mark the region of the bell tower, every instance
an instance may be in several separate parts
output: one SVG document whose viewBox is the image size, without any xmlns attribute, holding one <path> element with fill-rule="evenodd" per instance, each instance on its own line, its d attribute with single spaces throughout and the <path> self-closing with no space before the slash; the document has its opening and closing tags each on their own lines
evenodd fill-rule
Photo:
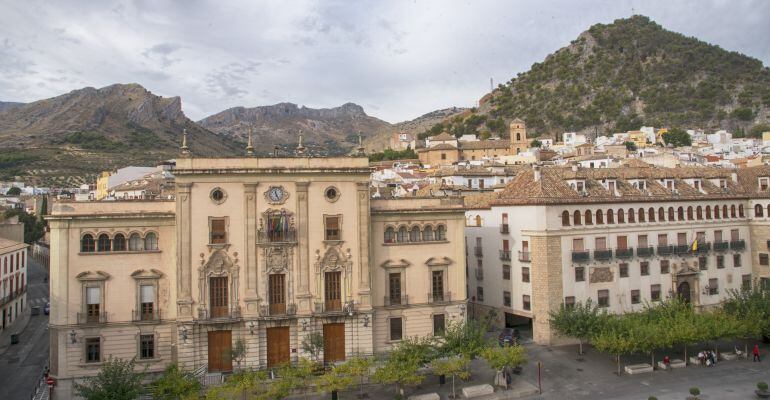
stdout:
<svg viewBox="0 0 770 400">
<path fill-rule="evenodd" d="M 526 135 L 526 126 L 524 121 L 518 118 L 516 118 L 511 122 L 509 127 L 510 137 L 510 154 L 513 155 L 519 154 L 519 153 L 528 149 L 529 145 Z"/>
</svg>

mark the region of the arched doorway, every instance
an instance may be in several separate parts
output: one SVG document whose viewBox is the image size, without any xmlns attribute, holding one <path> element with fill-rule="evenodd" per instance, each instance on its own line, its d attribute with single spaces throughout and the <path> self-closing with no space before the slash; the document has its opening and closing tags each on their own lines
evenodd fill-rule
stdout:
<svg viewBox="0 0 770 400">
<path fill-rule="evenodd" d="M 677 289 L 677 293 L 679 297 L 687 303 L 690 303 L 691 299 L 691 295 L 690 286 L 689 282 L 685 281 L 683 281 L 678 285 Z"/>
</svg>

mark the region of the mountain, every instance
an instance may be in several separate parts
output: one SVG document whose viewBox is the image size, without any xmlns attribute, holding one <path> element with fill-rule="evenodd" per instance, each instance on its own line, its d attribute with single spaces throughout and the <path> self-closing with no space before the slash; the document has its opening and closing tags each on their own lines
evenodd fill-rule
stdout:
<svg viewBox="0 0 770 400">
<path fill-rule="evenodd" d="M 14 108 L 22 105 L 25 103 L 13 102 L 4 102 L 0 101 L 0 112 L 5 111 L 3 110 Z"/>
<path fill-rule="evenodd" d="M 414 119 L 393 124 L 390 130 L 382 134 L 378 134 L 368 137 L 363 143 L 364 147 L 369 151 L 381 151 L 388 147 L 391 134 L 395 132 L 403 132 L 417 134 L 425 131 L 431 127 L 449 120 L 454 117 L 470 111 L 467 108 L 453 107 L 443 109 L 432 111 Z"/>
<path fill-rule="evenodd" d="M 737 132 L 746 131 L 755 125 L 768 123 L 770 111 L 770 71 L 759 60 L 667 30 L 644 16 L 635 16 L 608 24 L 595 24 L 567 46 L 557 51 L 481 99 L 479 109 L 465 120 L 433 130 L 448 129 L 456 134 L 487 129 L 504 134 L 506 122 L 518 117 L 524 119 L 533 134 L 559 135 L 563 132 L 576 131 L 600 135 L 637 129 L 642 125 L 712 129 L 727 129 Z"/>
<path fill-rule="evenodd" d="M 177 97 L 164 98 L 153 94 L 138 84 L 117 84 L 98 89 L 89 87 L 51 98 L 0 110 L 0 178 L 22 174 L 27 180 L 59 185 L 77 183 L 90 178 L 101 170 L 132 165 L 152 165 L 165 159 L 178 157 L 183 128 L 188 131 L 188 143 L 193 153 L 201 155 L 230 155 L 244 152 L 242 146 L 202 128 L 186 117 L 181 109 L 181 99 Z"/>
<path fill-rule="evenodd" d="M 391 124 L 367 115 L 361 106 L 351 103 L 347 103 L 335 108 L 319 109 L 298 106 L 292 103 L 279 103 L 279 104 L 249 108 L 237 107 L 228 109 L 198 121 L 201 126 L 224 137 L 245 143 L 251 130 L 256 153 L 270 153 L 276 145 L 287 151 L 294 150 L 298 141 L 299 132 L 302 131 L 304 144 L 311 154 L 345 154 L 357 146 L 359 130 L 364 138 L 387 133 L 392 130 Z"/>
</svg>

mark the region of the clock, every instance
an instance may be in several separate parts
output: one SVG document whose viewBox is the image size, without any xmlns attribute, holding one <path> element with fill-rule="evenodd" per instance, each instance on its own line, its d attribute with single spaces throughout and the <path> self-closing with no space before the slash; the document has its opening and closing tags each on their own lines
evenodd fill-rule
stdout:
<svg viewBox="0 0 770 400">
<path fill-rule="evenodd" d="M 270 186 L 265 193 L 265 197 L 267 201 L 271 204 L 283 204 L 288 197 L 288 193 L 284 189 L 282 186 Z"/>
</svg>

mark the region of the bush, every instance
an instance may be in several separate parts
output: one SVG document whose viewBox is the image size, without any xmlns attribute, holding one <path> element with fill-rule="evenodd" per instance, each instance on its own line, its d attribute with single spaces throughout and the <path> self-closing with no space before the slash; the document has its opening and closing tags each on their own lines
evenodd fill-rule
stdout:
<svg viewBox="0 0 770 400">
<path fill-rule="evenodd" d="M 758 389 L 763 392 L 768 390 L 768 384 L 765 382 L 762 381 L 757 383 L 757 389 Z"/>
<path fill-rule="evenodd" d="M 692 396 L 696 396 L 700 395 L 700 391 L 699 388 L 695 387 L 693 387 L 689 389 L 689 392 Z"/>
</svg>

